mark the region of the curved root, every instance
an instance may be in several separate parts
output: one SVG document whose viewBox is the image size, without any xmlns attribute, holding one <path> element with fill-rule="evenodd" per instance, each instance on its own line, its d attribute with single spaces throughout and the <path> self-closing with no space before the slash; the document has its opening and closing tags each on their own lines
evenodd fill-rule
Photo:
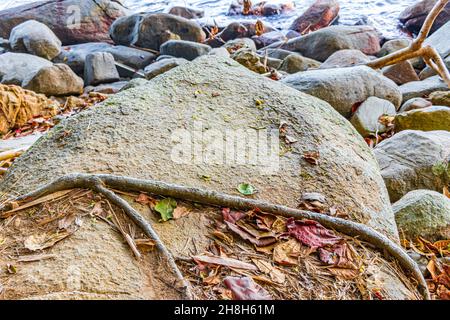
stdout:
<svg viewBox="0 0 450 320">
<path fill-rule="evenodd" d="M 397 260 L 405 270 L 410 271 L 418 282 L 419 290 L 425 299 L 430 299 L 430 295 L 424 278 L 418 266 L 407 254 L 403 249 L 387 237 L 367 226 L 359 223 L 318 213 L 291 208 L 262 201 L 244 198 L 213 191 L 167 183 L 162 181 L 148 180 L 105 174 L 77 174 L 66 175 L 25 195 L 18 197 L 14 201 L 32 200 L 58 191 L 77 188 L 91 189 L 102 194 L 116 205 L 122 208 L 129 217 L 150 237 L 155 240 L 158 248 L 163 254 L 176 275 L 184 284 L 187 298 L 192 299 L 190 287 L 177 266 L 172 255 L 149 223 L 134 209 L 124 200 L 106 187 L 124 191 L 146 192 L 158 195 L 182 199 L 207 205 L 226 207 L 242 210 L 251 210 L 257 208 L 264 212 L 300 219 L 309 219 L 317 221 L 326 227 L 351 236 L 356 237 L 373 245 L 382 252 L 388 254 Z"/>
</svg>

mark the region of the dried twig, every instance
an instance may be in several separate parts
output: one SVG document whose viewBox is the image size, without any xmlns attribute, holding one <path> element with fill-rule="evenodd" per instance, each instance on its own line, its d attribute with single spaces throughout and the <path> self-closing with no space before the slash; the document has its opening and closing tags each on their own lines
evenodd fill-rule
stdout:
<svg viewBox="0 0 450 320">
<path fill-rule="evenodd" d="M 368 62 L 367 66 L 377 69 L 415 58 L 422 57 L 427 65 L 437 72 L 450 88 L 450 74 L 445 65 L 442 58 L 436 50 L 430 46 L 424 46 L 424 42 L 429 34 L 435 20 L 450 0 L 439 0 L 435 5 L 428 15 L 417 38 L 407 47 L 381 58 Z"/>
</svg>

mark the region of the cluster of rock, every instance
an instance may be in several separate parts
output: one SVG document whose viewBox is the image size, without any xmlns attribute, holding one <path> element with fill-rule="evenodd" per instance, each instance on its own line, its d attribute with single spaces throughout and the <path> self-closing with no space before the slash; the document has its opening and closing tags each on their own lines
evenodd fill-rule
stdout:
<svg viewBox="0 0 450 320">
<path fill-rule="evenodd" d="M 234 69 L 236 62 L 254 72 L 279 81 L 267 93 L 261 88 L 255 88 L 255 95 L 260 91 L 266 101 L 285 99 L 295 109 L 286 111 L 286 106 L 273 101 L 277 107 L 294 116 L 293 123 L 306 123 L 309 133 L 314 131 L 330 161 L 327 179 L 337 180 L 350 199 L 341 203 L 352 203 L 362 215 L 368 216 L 368 224 L 396 239 L 396 227 L 388 222 L 392 213 L 384 198 L 389 193 L 398 225 L 407 237 L 428 236 L 434 239 L 448 238 L 450 222 L 449 199 L 439 194 L 450 182 L 450 92 L 446 83 L 419 59 L 410 60 L 377 70 L 364 66 L 370 61 L 407 47 L 411 41 L 407 38 L 384 41 L 374 27 L 362 25 L 352 26 L 331 25 L 339 14 L 339 3 L 333 0 L 319 0 L 292 24 L 289 30 L 279 31 L 264 23 L 245 21 L 232 23 L 212 35 L 209 26 L 202 26 L 194 20 L 204 13 L 194 8 L 174 7 L 167 13 L 142 13 L 129 15 L 116 1 L 81 1 L 83 32 L 70 30 L 52 20 L 47 12 L 56 12 L 71 5 L 74 0 L 46 1 L 44 5 L 29 5 L 20 10 L 0 12 L 0 36 L 9 40 L 0 40 L 0 83 L 15 84 L 36 92 L 54 96 L 78 94 L 91 91 L 113 93 L 144 85 L 165 103 L 154 102 L 157 109 L 171 103 L 157 93 L 175 90 L 172 96 L 190 100 L 188 89 L 182 86 L 176 91 L 169 75 L 160 76 L 169 71 L 198 85 L 206 81 L 218 92 L 209 92 L 221 106 L 220 89 L 230 88 L 236 91 L 234 99 L 243 114 L 249 110 L 245 107 L 249 84 L 240 78 L 228 79 L 233 75 L 248 79 L 248 75 Z M 436 27 L 425 44 L 436 48 L 450 69 L 450 24 L 447 7 L 437 20 Z M 402 21 L 414 31 L 424 22 L 421 13 L 428 13 L 430 1 L 426 0 L 402 13 Z M 374 152 L 378 165 L 372 161 L 372 154 L 366 152 L 363 138 L 374 137 L 392 130 L 385 118 L 391 119 L 396 134 L 376 145 Z M 301 127 L 297 129 L 307 150 L 314 146 Z M 329 177 L 337 169 L 345 171 L 349 167 L 356 169 L 344 177 Z M 158 114 L 143 106 L 142 114 L 148 116 L 148 124 Z M 204 80 L 207 70 L 202 73 L 200 63 L 205 65 L 217 79 Z M 96 15 L 84 16 L 93 2 L 106 10 L 92 10 Z M 77 163 L 90 167 L 84 157 L 70 164 L 77 169 Z M 61 162 L 55 161 L 52 169 L 63 171 Z M 261 76 L 254 74 L 256 84 L 269 85 L 261 80 Z M 126 100 L 136 96 L 139 90 L 134 90 L 130 96 L 122 95 Z M 340 198 L 323 186 L 329 197 Z M 131 114 L 135 104 L 124 104 Z M 276 12 L 290 9 L 286 6 L 272 9 Z M 370 185 L 373 195 L 361 190 Z M 339 140 L 330 145 L 323 138 Z M 335 151 L 334 143 L 347 151 Z M 31 155 L 23 160 L 27 169 Z M 359 183 L 357 187 L 345 184 L 349 181 Z M 285 92 L 287 98 L 278 95 L 273 92 Z M 379 168 L 384 182 L 379 184 Z M 224 65 L 229 65 L 231 71 L 224 72 Z M 128 142 L 139 138 L 126 136 Z M 234 5 L 232 14 L 240 14 Z M 283 203 L 291 201 L 279 195 Z M 134 175 L 132 170 L 120 173 Z M 108 117 L 117 117 L 107 112 L 103 110 Z M 264 5 L 261 10 L 272 12 Z M 315 126 L 325 126 L 316 132 Z M 88 139 L 88 134 L 82 133 L 83 139 Z M 203 105 L 200 98 L 195 104 Z M 110 154 L 112 160 L 118 155 Z M 155 167 L 162 165 L 154 162 Z"/>
</svg>

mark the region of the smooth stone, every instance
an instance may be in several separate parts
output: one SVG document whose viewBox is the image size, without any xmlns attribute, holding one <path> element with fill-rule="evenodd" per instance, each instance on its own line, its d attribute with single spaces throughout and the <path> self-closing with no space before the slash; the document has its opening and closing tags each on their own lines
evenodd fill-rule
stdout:
<svg viewBox="0 0 450 320">
<path fill-rule="evenodd" d="M 257 54 L 257 53 L 248 49 L 244 48 L 238 50 L 232 54 L 231 55 L 230 57 L 236 61 L 250 70 L 260 74 L 263 74 L 267 72 L 267 69 L 261 61 L 261 59 Z"/>
<path fill-rule="evenodd" d="M 365 137 L 379 133 L 383 133 L 387 130 L 386 126 L 379 121 L 381 116 L 394 116 L 396 113 L 396 109 L 394 105 L 389 101 L 385 100 L 375 97 L 369 97 L 366 101 L 361 104 L 351 118 L 350 121 L 357 131 L 364 137 Z"/>
<path fill-rule="evenodd" d="M 339 50 L 350 49 L 358 50 L 367 55 L 376 55 L 380 50 L 380 41 L 378 32 L 375 28 L 368 26 L 330 26 L 311 33 L 307 35 L 289 40 L 286 44 L 273 43 L 270 47 L 277 47 L 281 46 L 282 49 L 298 52 L 304 56 L 310 58 L 315 59 L 322 62 L 329 58 L 332 54 Z"/>
<path fill-rule="evenodd" d="M 404 236 L 407 240 L 416 241 L 418 237 L 434 242 L 440 240 L 446 240 L 450 239 L 450 199 L 438 192 L 429 190 L 415 190 L 409 192 L 399 200 L 393 204 L 393 208 L 397 225 L 399 229 L 400 234 Z"/>
<path fill-rule="evenodd" d="M 70 67 L 64 64 L 57 64 L 42 68 L 34 74 L 33 74 L 28 78 L 24 80 L 22 84 L 23 88 L 39 93 L 45 94 L 47 96 L 59 96 L 78 95 L 83 92 L 84 81 L 74 73 Z"/>
<path fill-rule="evenodd" d="M 290 55 L 293 54 L 301 56 L 300 54 L 290 51 L 282 49 L 272 48 L 265 48 L 257 52 L 261 55 L 266 55 L 269 57 L 278 59 L 283 60 Z"/>
<path fill-rule="evenodd" d="M 173 58 L 169 59 L 164 59 L 153 63 L 146 67 L 144 70 L 146 77 L 149 80 L 157 76 L 183 64 L 188 63 L 188 60 L 181 58 Z"/>
<path fill-rule="evenodd" d="M 320 65 L 320 69 L 324 69 L 344 67 L 348 67 L 363 64 L 365 64 L 370 61 L 369 57 L 360 51 L 352 49 L 344 49 L 346 50 L 341 50 L 334 53 L 322 64 Z"/>
<path fill-rule="evenodd" d="M 251 38 L 257 34 L 256 27 L 256 22 L 248 21 L 236 21 L 229 24 L 219 33 L 215 39 L 210 39 L 205 43 L 213 47 L 219 47 L 223 45 L 223 41 L 228 42 L 226 41 L 233 40 L 239 38 Z M 276 30 L 270 26 L 266 23 L 263 23 L 262 34 L 270 32 Z"/>
<path fill-rule="evenodd" d="M 51 60 L 57 56 L 61 51 L 62 42 L 61 42 L 49 27 L 44 24 L 34 20 L 29 20 L 13 28 L 10 37 L 11 50 L 21 52 L 32 54 L 48 60 Z"/>
<path fill-rule="evenodd" d="M 179 6 L 172 6 L 168 11 L 168 13 L 173 15 L 180 16 L 187 19 L 198 19 L 204 17 L 205 13 L 205 11 L 204 10 L 191 7 Z"/>
<path fill-rule="evenodd" d="M 447 170 L 450 159 L 450 132 L 446 131 L 428 131 L 407 130 L 397 133 L 392 137 L 383 141 L 374 148 L 374 152 L 380 166 L 381 172 L 390 196 L 391 201 L 395 202 L 410 191 L 420 189 L 427 189 L 442 192 L 443 188 L 450 182 L 450 176 Z"/>
<path fill-rule="evenodd" d="M 408 47 L 411 43 L 411 39 L 405 38 L 399 38 L 401 39 L 396 39 L 390 40 L 384 43 L 381 49 L 377 55 L 378 57 L 382 57 Z"/>
<path fill-rule="evenodd" d="M 103 52 L 96 52 L 98 53 L 87 54 L 85 62 L 84 79 L 86 85 L 95 85 L 104 83 L 117 82 L 120 78 L 119 74 L 115 65 L 115 61 L 113 55 L 109 53 Z"/>
<path fill-rule="evenodd" d="M 282 64 L 280 68 L 281 71 L 284 71 L 290 74 L 292 74 L 310 69 L 316 69 L 320 67 L 321 63 L 320 62 L 313 59 L 307 58 L 295 53 L 292 53 L 284 59 Z"/>
<path fill-rule="evenodd" d="M 430 94 L 428 99 L 430 100 L 433 105 L 439 105 L 446 106 L 450 107 L 450 91 L 437 91 Z"/>
<path fill-rule="evenodd" d="M 281 80 L 285 84 L 305 93 L 312 95 L 328 102 L 340 113 L 346 117 L 350 117 L 353 107 L 373 96 L 390 101 L 398 109 L 402 100 L 402 96 L 396 84 L 376 71 L 366 66 L 356 66 L 356 67 L 310 70 L 293 74 L 288 76 Z"/>
<path fill-rule="evenodd" d="M 160 54 L 164 55 L 168 55 L 179 58 L 183 58 L 187 60 L 191 61 L 198 57 L 210 53 L 211 47 L 207 45 L 199 43 L 189 41 L 179 40 L 170 40 L 163 44 L 160 48 Z"/>
<path fill-rule="evenodd" d="M 440 54 L 442 58 L 446 58 L 450 56 L 450 43 L 449 39 L 450 29 L 450 16 L 446 23 L 435 32 L 426 39 L 424 43 L 425 47 L 427 45 L 432 47 Z M 449 15 L 450 15 L 450 2 L 446 7 Z"/>
<path fill-rule="evenodd" d="M 3 84 L 10 84 L 21 85 L 24 80 L 41 69 L 45 67 L 49 67 L 53 65 L 50 61 L 36 56 L 24 53 L 14 53 L 8 52 L 0 55 L 0 82 Z"/>
<path fill-rule="evenodd" d="M 404 61 L 393 65 L 389 66 L 382 69 L 383 75 L 393 81 L 398 85 L 402 85 L 409 82 L 416 81 L 420 81 L 420 80 L 415 70 L 410 61 Z"/>
<path fill-rule="evenodd" d="M 253 36 L 252 39 L 255 43 L 258 49 L 259 48 L 265 47 L 267 46 L 280 41 L 285 41 L 296 37 L 301 36 L 301 34 L 295 31 L 291 30 L 278 30 L 274 31 L 268 32 L 258 36 L 258 35 Z"/>
<path fill-rule="evenodd" d="M 424 97 L 430 94 L 435 91 L 445 91 L 449 89 L 446 83 L 438 76 L 434 76 L 421 81 L 415 81 L 407 83 L 398 87 L 403 96 L 403 102 L 417 97 Z"/>
<path fill-rule="evenodd" d="M 413 98 L 409 100 L 402 104 L 401 108 L 399 109 L 399 113 L 408 111 L 413 110 L 425 108 L 433 105 L 431 102 L 423 98 Z"/>
<path fill-rule="evenodd" d="M 408 111 L 403 113 L 399 113 L 395 118 L 395 131 L 398 132 L 405 130 L 420 130 L 424 131 L 443 130 L 450 131 L 450 107 L 444 106 L 432 106 L 424 108 Z"/>
</svg>

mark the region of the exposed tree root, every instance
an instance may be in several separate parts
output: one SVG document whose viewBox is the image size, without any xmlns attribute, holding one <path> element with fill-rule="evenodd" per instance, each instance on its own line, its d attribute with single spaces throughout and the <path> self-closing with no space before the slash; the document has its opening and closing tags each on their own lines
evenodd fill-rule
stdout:
<svg viewBox="0 0 450 320">
<path fill-rule="evenodd" d="M 429 46 L 423 46 L 424 43 L 432 27 L 435 20 L 450 0 L 439 0 L 435 5 L 428 15 L 424 23 L 418 36 L 408 47 L 378 59 L 368 62 L 367 66 L 377 69 L 415 58 L 422 57 L 427 65 L 437 72 L 450 88 L 450 74 L 438 52 L 433 48 Z"/>
<path fill-rule="evenodd" d="M 14 201 L 29 201 L 59 191 L 77 188 L 91 189 L 102 194 L 119 207 L 150 237 L 155 240 L 158 248 L 166 257 L 173 271 L 185 286 L 187 298 L 192 299 L 190 287 L 177 266 L 171 254 L 152 227 L 144 218 L 123 199 L 107 188 L 125 191 L 147 192 L 153 194 L 177 198 L 208 205 L 233 208 L 243 210 L 251 210 L 257 208 L 264 212 L 300 219 L 309 219 L 317 221 L 326 227 L 370 243 L 385 254 L 397 259 L 403 268 L 411 273 L 418 282 L 419 290 L 425 299 L 430 299 L 430 295 L 424 278 L 416 263 L 410 258 L 402 248 L 382 234 L 365 225 L 351 221 L 318 213 L 295 209 L 262 201 L 244 198 L 208 190 L 183 186 L 152 180 L 146 180 L 106 174 L 70 174 L 59 178 L 50 183 L 39 188 L 32 192 L 14 199 Z M 9 208 L 1 207 L 0 210 L 6 210 Z"/>
</svg>

